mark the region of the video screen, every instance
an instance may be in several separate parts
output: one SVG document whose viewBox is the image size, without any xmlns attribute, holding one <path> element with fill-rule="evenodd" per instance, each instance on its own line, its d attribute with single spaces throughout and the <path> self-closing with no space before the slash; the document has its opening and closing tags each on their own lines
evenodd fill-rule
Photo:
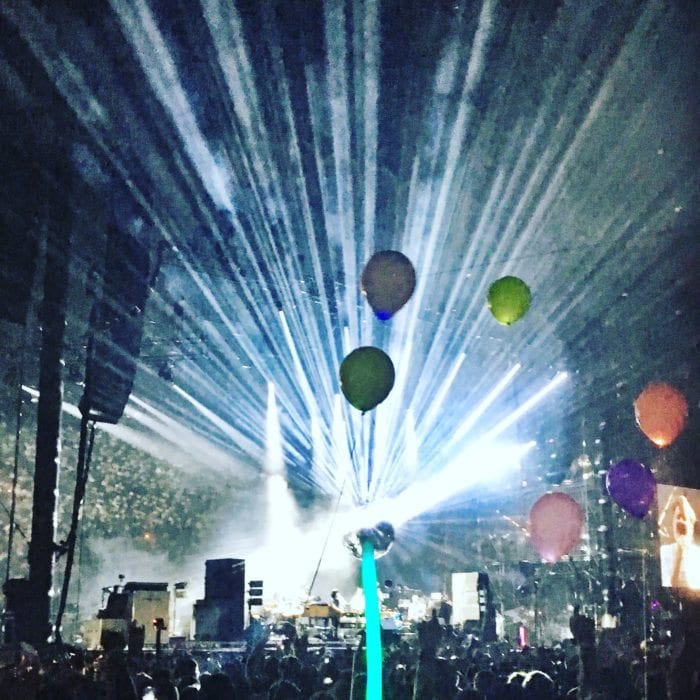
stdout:
<svg viewBox="0 0 700 700">
<path fill-rule="evenodd" d="M 700 591 L 700 530 L 697 522 L 700 511 L 700 490 L 662 484 L 657 484 L 658 530 L 660 545 L 660 562 L 662 585 L 668 587 L 690 589 Z"/>
</svg>

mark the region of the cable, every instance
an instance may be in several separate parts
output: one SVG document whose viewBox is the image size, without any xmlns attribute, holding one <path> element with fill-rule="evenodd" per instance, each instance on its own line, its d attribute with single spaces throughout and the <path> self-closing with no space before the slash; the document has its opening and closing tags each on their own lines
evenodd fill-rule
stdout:
<svg viewBox="0 0 700 700">
<path fill-rule="evenodd" d="M 344 489 L 347 482 L 347 476 L 341 487 L 333 514 L 319 558 L 307 594 L 307 598 L 310 598 L 316 579 L 320 569 L 321 563 L 325 553 L 327 546 L 339 508 Z"/>
<path fill-rule="evenodd" d="M 330 536 L 340 505 L 348 477 L 346 475 L 341 486 L 337 501 L 334 510 L 329 527 L 313 577 L 306 597 L 309 598 L 313 589 Z M 350 448 L 350 459 L 354 467 L 355 448 L 356 446 L 353 434 L 353 439 Z"/>
</svg>

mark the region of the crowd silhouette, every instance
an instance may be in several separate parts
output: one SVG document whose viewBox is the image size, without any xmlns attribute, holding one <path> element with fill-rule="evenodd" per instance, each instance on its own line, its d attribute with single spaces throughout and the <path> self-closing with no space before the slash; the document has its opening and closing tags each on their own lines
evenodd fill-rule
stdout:
<svg viewBox="0 0 700 700">
<path fill-rule="evenodd" d="M 486 643 L 459 625 L 448 625 L 434 616 L 417 624 L 409 635 L 386 635 L 383 641 L 383 697 L 389 700 L 515 700 L 573 698 L 589 698 L 597 700 L 633 700 L 637 698 L 684 700 L 700 696 L 700 639 L 691 626 L 663 639 L 642 641 L 622 629 L 596 630 L 593 621 L 575 608 L 570 624 L 572 636 L 549 646 L 521 647 L 507 638 Z M 118 636 L 103 639 L 103 649 L 93 652 L 65 646 L 49 646 L 40 653 L 24 643 L 3 649 L 0 666 L 0 698 L 36 698 L 44 700 L 242 700 L 281 700 L 288 699 L 341 700 L 365 698 L 365 659 L 362 634 L 355 644 L 310 644 L 307 635 L 286 624 L 283 635 L 270 636 L 274 628 L 265 626 L 243 649 L 207 649 L 196 648 L 130 653 Z"/>
</svg>

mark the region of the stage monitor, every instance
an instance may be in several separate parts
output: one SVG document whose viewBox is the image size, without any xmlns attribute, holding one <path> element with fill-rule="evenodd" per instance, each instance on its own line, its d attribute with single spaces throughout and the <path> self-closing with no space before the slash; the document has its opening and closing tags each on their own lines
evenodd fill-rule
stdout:
<svg viewBox="0 0 700 700">
<path fill-rule="evenodd" d="M 700 540 L 697 520 L 700 513 L 700 490 L 658 483 L 657 489 L 659 549 L 662 586 L 700 591 Z"/>
<path fill-rule="evenodd" d="M 467 621 L 480 621 L 481 615 L 479 601 L 478 580 L 479 576 L 479 572 L 456 572 L 452 574 L 452 603 L 453 607 L 451 623 L 463 623 Z"/>
</svg>

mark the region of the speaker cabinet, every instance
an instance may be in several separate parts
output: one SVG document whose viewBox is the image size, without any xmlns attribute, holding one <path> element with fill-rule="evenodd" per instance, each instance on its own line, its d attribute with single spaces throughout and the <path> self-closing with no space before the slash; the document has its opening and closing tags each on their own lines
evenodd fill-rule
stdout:
<svg viewBox="0 0 700 700">
<path fill-rule="evenodd" d="M 161 633 L 161 642 L 165 645 L 168 641 L 170 593 L 166 590 L 134 590 L 132 596 L 132 612 L 131 619 L 138 624 L 145 626 L 144 644 L 149 645 L 156 645 L 156 629 L 153 624 L 153 619 L 162 618 L 166 627 Z"/>
<path fill-rule="evenodd" d="M 90 319 L 90 339 L 87 356 L 85 389 L 80 404 L 81 414 L 106 423 L 117 423 L 121 417 L 131 392 L 136 371 L 136 359 L 139 355 L 144 323 L 144 308 L 148 297 L 151 262 L 148 250 L 131 236 L 115 227 L 110 227 L 106 256 L 106 266 L 103 277 L 102 298 L 94 303 Z"/>
<path fill-rule="evenodd" d="M 226 599 L 239 601 L 243 604 L 245 589 L 245 559 L 214 559 L 205 561 L 205 599 Z"/>
<path fill-rule="evenodd" d="M 195 638 L 198 641 L 207 641 L 228 642 L 238 640 L 243 636 L 244 622 L 244 612 L 242 601 L 237 601 L 233 599 L 204 599 L 196 601 L 194 608 Z"/>
<path fill-rule="evenodd" d="M 453 607 L 451 621 L 454 624 L 462 624 L 466 621 L 480 621 L 481 615 L 479 601 L 478 582 L 479 572 L 459 572 L 452 574 L 452 601 Z"/>
</svg>

